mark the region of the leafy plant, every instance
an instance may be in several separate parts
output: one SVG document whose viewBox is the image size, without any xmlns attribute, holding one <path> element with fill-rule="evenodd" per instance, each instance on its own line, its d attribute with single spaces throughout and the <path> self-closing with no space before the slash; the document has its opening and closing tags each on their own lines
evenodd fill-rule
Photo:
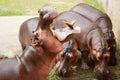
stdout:
<svg viewBox="0 0 120 80">
<path fill-rule="evenodd" d="M 62 80 L 56 75 L 55 74 L 55 69 L 53 68 L 50 72 L 48 78 L 48 80 Z"/>
</svg>

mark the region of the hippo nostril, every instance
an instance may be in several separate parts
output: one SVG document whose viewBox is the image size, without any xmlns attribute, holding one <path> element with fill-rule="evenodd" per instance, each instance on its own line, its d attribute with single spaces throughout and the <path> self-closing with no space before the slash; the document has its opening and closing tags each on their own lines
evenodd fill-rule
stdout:
<svg viewBox="0 0 120 80">
<path fill-rule="evenodd" d="M 38 33 L 36 31 L 34 34 L 35 37 L 38 37 Z"/>
<path fill-rule="evenodd" d="M 108 75 L 110 73 L 109 69 L 108 71 L 107 69 L 105 73 Z"/>
<path fill-rule="evenodd" d="M 62 70 L 63 75 L 64 74 L 66 74 L 66 72 L 67 72 L 65 68 Z"/>
</svg>

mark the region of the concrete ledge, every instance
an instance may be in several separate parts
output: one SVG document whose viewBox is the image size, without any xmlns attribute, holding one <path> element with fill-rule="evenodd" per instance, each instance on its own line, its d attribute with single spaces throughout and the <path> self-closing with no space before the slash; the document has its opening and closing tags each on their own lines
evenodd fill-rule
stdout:
<svg viewBox="0 0 120 80">
<path fill-rule="evenodd" d="M 20 55 L 22 51 L 21 48 L 21 46 L 19 42 L 19 37 L 18 39 L 19 35 L 18 37 L 20 25 L 23 24 L 21 23 L 28 19 L 33 17 L 37 17 L 35 16 L 1 16 L 0 19 L 0 58 L 3 57 L 7 57 L 11 58 L 15 56 L 16 55 Z"/>
</svg>

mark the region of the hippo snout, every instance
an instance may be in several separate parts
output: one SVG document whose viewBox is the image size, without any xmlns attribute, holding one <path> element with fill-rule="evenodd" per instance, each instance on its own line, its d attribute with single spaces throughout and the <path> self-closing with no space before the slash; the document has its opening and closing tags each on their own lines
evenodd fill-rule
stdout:
<svg viewBox="0 0 120 80">
<path fill-rule="evenodd" d="M 109 80 L 109 76 L 110 72 L 108 68 L 103 67 L 100 67 L 96 68 L 96 69 L 95 73 L 96 71 L 96 75 L 98 79 L 99 80 Z"/>
<path fill-rule="evenodd" d="M 54 73 L 59 76 L 66 77 L 70 76 L 70 70 L 68 70 L 65 68 L 58 70 Z"/>
<path fill-rule="evenodd" d="M 61 62 L 58 62 L 56 65 L 55 70 L 55 74 L 59 76 L 68 77 L 69 76 L 71 72 L 71 68 L 67 65 L 68 66 L 63 66 Z"/>
</svg>

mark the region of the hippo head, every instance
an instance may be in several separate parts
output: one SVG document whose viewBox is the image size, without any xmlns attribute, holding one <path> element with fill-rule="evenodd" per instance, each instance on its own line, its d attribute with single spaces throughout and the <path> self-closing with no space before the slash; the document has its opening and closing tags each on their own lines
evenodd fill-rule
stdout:
<svg viewBox="0 0 120 80">
<path fill-rule="evenodd" d="M 93 53 L 94 61 L 96 65 L 94 69 L 95 72 L 98 79 L 101 80 L 110 80 L 108 78 L 110 77 L 108 77 L 110 72 L 108 67 L 108 63 L 110 58 L 110 55 L 108 46 L 104 47 L 98 48 L 97 49 L 93 51 Z"/>
<path fill-rule="evenodd" d="M 44 43 L 48 42 L 49 37 L 51 40 L 51 37 L 53 37 L 51 32 L 48 27 L 48 29 L 41 30 L 43 29 L 39 28 L 35 31 L 33 31 L 33 36 L 31 40 L 33 45 L 36 46 L 40 46 L 44 45 Z"/>
<path fill-rule="evenodd" d="M 108 64 L 104 62 L 108 62 L 105 60 L 109 60 L 108 59 L 109 54 L 103 54 L 103 58 L 102 56 L 103 59 L 101 63 L 100 64 L 100 65 L 95 66 L 95 70 L 94 68 L 96 75 L 96 76 L 98 79 L 99 80 L 110 80 L 109 77 L 110 71 L 107 65 L 108 65 Z"/>
<path fill-rule="evenodd" d="M 43 36 L 49 37 L 47 35 L 51 34 L 50 35 L 51 37 L 53 35 L 51 35 L 53 33 L 49 33 L 52 31 L 49 30 L 50 26 L 50 24 L 51 24 L 53 20 L 58 14 L 55 8 L 54 8 L 50 6 L 45 6 L 41 7 L 38 11 L 38 12 L 40 16 L 39 21 L 37 27 L 35 31 L 33 31 L 33 36 L 32 40 L 33 44 L 37 46 L 41 44 L 39 43 L 44 40 L 40 40 L 43 39 Z"/>
<path fill-rule="evenodd" d="M 76 62 L 78 58 L 77 44 L 72 40 L 68 41 L 63 44 L 63 49 L 61 53 L 59 54 L 58 54 L 57 58 L 57 62 L 55 67 L 56 71 L 55 73 L 60 76 L 65 76 L 65 77 L 70 75 L 71 69 L 71 68 Z"/>
<path fill-rule="evenodd" d="M 40 21 L 41 19 L 45 24 L 49 24 L 48 25 L 52 23 L 54 18 L 58 15 L 58 13 L 56 9 L 50 6 L 44 6 L 42 7 L 38 10 L 38 12 L 40 17 Z"/>
</svg>

